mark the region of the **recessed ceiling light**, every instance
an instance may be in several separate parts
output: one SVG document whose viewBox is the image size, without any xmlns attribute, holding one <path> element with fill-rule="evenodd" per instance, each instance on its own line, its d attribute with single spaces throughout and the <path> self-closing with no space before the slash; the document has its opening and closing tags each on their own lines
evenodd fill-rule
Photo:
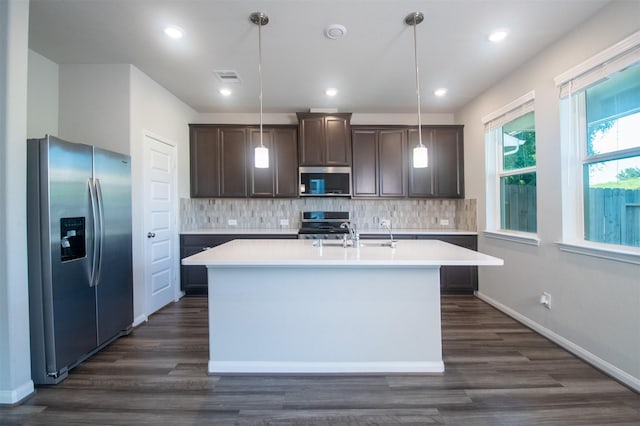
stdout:
<svg viewBox="0 0 640 426">
<path fill-rule="evenodd" d="M 434 95 L 438 97 L 442 97 L 446 95 L 447 93 L 447 89 L 445 88 L 439 88 L 434 91 Z"/>
<path fill-rule="evenodd" d="M 219 93 L 224 96 L 230 96 L 232 93 L 233 92 L 229 89 L 227 88 L 223 88 L 219 90 Z"/>
<path fill-rule="evenodd" d="M 183 37 L 184 33 L 184 31 L 180 28 L 176 26 L 169 26 L 164 29 L 164 33 L 169 37 L 173 39 L 179 39 Z"/>
<path fill-rule="evenodd" d="M 489 41 L 496 43 L 503 41 L 506 38 L 508 34 L 508 30 L 506 29 L 499 29 L 494 31 L 488 36 Z"/>
<path fill-rule="evenodd" d="M 338 24 L 333 24 L 326 27 L 325 32 L 326 37 L 330 38 L 331 39 L 338 39 L 343 37 L 347 32 L 347 30 L 345 26 Z"/>
<path fill-rule="evenodd" d="M 338 92 L 337 89 L 333 88 L 329 88 L 325 90 L 325 94 L 328 96 L 332 97 L 337 95 Z"/>
</svg>

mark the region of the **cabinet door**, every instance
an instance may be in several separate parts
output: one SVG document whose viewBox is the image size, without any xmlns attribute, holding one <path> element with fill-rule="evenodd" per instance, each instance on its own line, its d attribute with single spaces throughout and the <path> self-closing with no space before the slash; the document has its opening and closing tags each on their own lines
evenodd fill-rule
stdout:
<svg viewBox="0 0 640 426">
<path fill-rule="evenodd" d="M 273 130 L 274 150 L 274 159 L 275 165 L 274 169 L 275 177 L 275 182 L 274 197 L 298 197 L 298 176 L 297 129 L 294 127 L 291 128 L 278 128 Z"/>
<path fill-rule="evenodd" d="M 249 129 L 250 143 L 248 165 L 249 187 L 249 196 L 254 197 L 297 197 L 297 181 L 298 177 L 297 164 L 297 130 L 294 126 L 284 128 L 263 128 L 263 143 L 269 150 L 269 168 L 263 169 L 255 168 L 253 158 L 254 148 L 260 145 L 260 129 Z"/>
<path fill-rule="evenodd" d="M 324 165 L 325 135 L 324 116 L 300 117 L 299 126 L 299 146 L 300 166 L 317 166 Z"/>
<path fill-rule="evenodd" d="M 449 127 L 438 127 L 433 129 L 432 138 L 432 147 L 434 160 L 433 182 L 434 196 L 442 198 L 464 198 L 464 170 L 463 133 L 462 126 L 451 126 Z"/>
<path fill-rule="evenodd" d="M 378 147 L 377 142 L 378 132 L 373 129 L 354 129 L 352 133 L 353 165 L 352 169 L 353 189 L 353 197 L 373 197 L 378 196 Z"/>
<path fill-rule="evenodd" d="M 188 295 L 206 295 L 208 288 L 208 278 L 206 266 L 187 266 L 181 265 L 181 290 Z M 181 259 L 208 249 L 232 240 L 232 236 L 212 235 L 180 235 L 180 247 Z"/>
<path fill-rule="evenodd" d="M 220 197 L 246 197 L 247 193 L 246 176 L 247 148 L 246 137 L 246 128 L 238 127 L 220 128 L 220 166 L 221 174 Z"/>
<path fill-rule="evenodd" d="M 219 128 L 207 126 L 198 126 L 192 125 L 190 128 L 190 181 L 191 197 L 216 197 L 220 195 L 220 180 L 219 169 L 217 165 L 219 162 Z"/>
<path fill-rule="evenodd" d="M 227 234 L 223 235 L 203 234 L 189 234 L 180 236 L 180 247 L 181 259 L 197 253 L 208 248 L 217 246 L 235 239 L 296 239 L 298 235 L 266 234 Z M 208 291 L 208 276 L 206 266 L 189 266 L 181 265 L 181 289 L 188 295 L 207 295 Z"/>
<path fill-rule="evenodd" d="M 379 180 L 379 195 L 382 197 L 403 197 L 407 195 L 406 184 L 406 162 L 405 157 L 406 143 L 405 138 L 406 133 L 404 129 L 386 129 L 379 131 L 378 140 L 378 146 L 379 154 L 378 158 Z"/>
<path fill-rule="evenodd" d="M 473 294 L 478 288 L 478 277 L 477 266 L 442 266 L 440 270 L 441 294 Z M 472 250 L 477 250 L 477 236 L 471 235 L 441 235 L 437 236 L 431 235 L 418 235 L 417 239 L 437 239 Z"/>
<path fill-rule="evenodd" d="M 425 168 L 413 168 L 413 150 L 419 143 L 417 128 L 408 129 L 408 146 L 407 153 L 409 181 L 409 197 L 418 197 L 420 198 L 433 197 L 434 192 L 433 181 L 433 165 L 436 160 L 434 156 L 433 148 L 431 144 L 431 140 L 433 131 L 423 126 L 422 129 L 422 142 L 427 147 L 429 156 L 429 166 Z"/>
<path fill-rule="evenodd" d="M 344 117 L 328 116 L 325 119 L 325 158 L 324 165 L 335 166 L 347 166 L 351 164 L 351 159 L 350 128 L 349 119 Z"/>
<path fill-rule="evenodd" d="M 423 144 L 428 148 L 429 156 L 429 167 L 417 169 L 412 167 L 412 158 L 413 148 L 418 146 L 417 129 L 410 129 L 408 133 L 408 150 L 409 196 L 424 198 L 464 198 L 464 164 L 463 141 L 463 126 L 422 126 Z"/>
</svg>

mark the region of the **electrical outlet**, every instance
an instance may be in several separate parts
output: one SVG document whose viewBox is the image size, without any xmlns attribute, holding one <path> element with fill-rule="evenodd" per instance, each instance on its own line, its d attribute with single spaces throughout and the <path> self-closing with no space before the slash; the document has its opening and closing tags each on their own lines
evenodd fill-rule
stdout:
<svg viewBox="0 0 640 426">
<path fill-rule="evenodd" d="M 280 219 L 280 226 L 285 227 L 285 226 L 289 226 L 289 220 L 287 219 Z"/>
<path fill-rule="evenodd" d="M 546 292 L 543 292 L 540 298 L 540 304 L 542 304 L 545 308 L 550 309 L 551 309 L 551 294 Z"/>
<path fill-rule="evenodd" d="M 383 227 L 389 228 L 391 225 L 391 221 L 388 219 L 381 219 L 380 222 L 380 226 Z"/>
<path fill-rule="evenodd" d="M 448 226 L 450 223 L 448 219 L 440 219 L 439 224 L 443 226 Z"/>
<path fill-rule="evenodd" d="M 228 221 L 227 222 L 229 226 L 237 226 L 237 220 L 235 219 L 228 219 Z"/>
</svg>

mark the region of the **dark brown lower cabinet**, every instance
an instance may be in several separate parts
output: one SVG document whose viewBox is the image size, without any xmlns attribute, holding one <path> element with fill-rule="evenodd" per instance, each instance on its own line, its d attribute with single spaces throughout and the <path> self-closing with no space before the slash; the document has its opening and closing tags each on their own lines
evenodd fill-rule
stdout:
<svg viewBox="0 0 640 426">
<path fill-rule="evenodd" d="M 217 246 L 235 239 L 296 239 L 298 235 L 292 234 L 288 235 L 276 234 L 181 234 L 180 239 L 180 248 L 181 258 L 187 257 L 208 248 Z M 478 289 L 478 279 L 477 266 L 442 266 L 440 272 L 441 294 L 471 294 Z M 181 266 L 181 289 L 188 295 L 207 295 L 208 286 L 206 268 L 202 266 Z M 400 234 L 393 237 L 398 240 L 417 239 L 436 239 L 473 250 L 477 250 L 477 235 L 428 235 Z M 385 234 L 361 234 L 361 239 L 386 239 Z"/>
<path fill-rule="evenodd" d="M 478 290 L 478 271 L 477 266 L 442 266 L 440 271 L 441 289 L 441 294 L 472 294 Z M 416 239 L 436 239 L 472 250 L 477 251 L 477 236 L 473 235 L 418 235 Z"/>
<path fill-rule="evenodd" d="M 440 272 L 440 282 L 441 294 L 473 294 L 478 288 L 478 277 L 477 266 L 442 266 Z M 394 239 L 400 240 L 405 239 L 424 239 L 439 240 L 466 248 L 472 250 L 477 251 L 477 235 L 426 235 L 402 234 L 400 235 L 394 235 Z M 362 234 L 361 239 L 384 239 L 387 237 L 383 234 Z"/>
<path fill-rule="evenodd" d="M 180 259 L 187 257 L 202 251 L 225 243 L 237 239 L 293 239 L 297 238 L 297 234 L 286 235 L 278 234 L 180 234 Z M 181 289 L 187 295 L 207 295 L 208 291 L 208 280 L 206 267 L 202 266 L 185 266 L 181 265 Z"/>
</svg>

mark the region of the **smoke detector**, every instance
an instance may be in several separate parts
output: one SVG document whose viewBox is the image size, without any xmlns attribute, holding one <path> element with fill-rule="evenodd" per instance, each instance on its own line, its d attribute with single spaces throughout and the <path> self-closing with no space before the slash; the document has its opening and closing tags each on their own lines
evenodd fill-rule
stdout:
<svg viewBox="0 0 640 426">
<path fill-rule="evenodd" d="M 347 33 L 347 30 L 345 26 L 338 24 L 333 24 L 326 27 L 325 32 L 326 37 L 333 40 L 341 38 Z"/>
</svg>

